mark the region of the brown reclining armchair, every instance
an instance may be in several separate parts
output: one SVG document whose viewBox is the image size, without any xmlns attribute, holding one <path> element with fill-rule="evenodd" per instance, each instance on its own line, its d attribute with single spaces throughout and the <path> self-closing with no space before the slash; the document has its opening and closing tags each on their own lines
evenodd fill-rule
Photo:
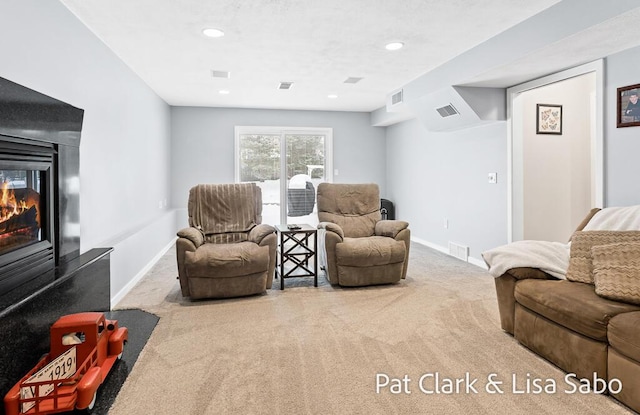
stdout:
<svg viewBox="0 0 640 415">
<path fill-rule="evenodd" d="M 329 283 L 344 286 L 359 286 L 394 283 L 406 277 L 410 244 L 410 232 L 407 222 L 396 220 L 381 220 L 379 191 L 378 184 L 338 184 L 322 183 L 318 186 L 317 199 L 319 223 L 318 228 L 324 230 L 324 250 L 326 254 L 326 264 L 321 264 L 325 269 Z"/>
<path fill-rule="evenodd" d="M 253 183 L 240 184 L 210 184 L 198 185 L 190 189 L 188 203 L 189 227 L 179 231 L 176 246 L 179 278 L 182 295 L 194 299 L 235 297 L 261 293 L 271 288 L 275 266 L 275 255 L 277 240 L 274 227 L 262 223 L 262 198 L 261 189 Z"/>
</svg>

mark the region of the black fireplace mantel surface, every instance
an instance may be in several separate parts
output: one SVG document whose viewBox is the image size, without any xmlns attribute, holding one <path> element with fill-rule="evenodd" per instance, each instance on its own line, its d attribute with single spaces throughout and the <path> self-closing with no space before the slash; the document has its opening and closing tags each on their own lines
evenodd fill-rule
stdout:
<svg viewBox="0 0 640 415">
<path fill-rule="evenodd" d="M 16 288 L 16 297 L 22 300 L 11 304 L 6 304 L 0 303 L 0 319 L 6 315 L 10 315 L 13 311 L 34 300 L 44 307 L 45 302 L 57 301 L 61 300 L 54 295 L 46 294 L 51 290 L 64 283 L 69 279 L 74 277 L 78 272 L 83 270 L 88 267 L 92 267 L 102 259 L 110 254 L 113 248 L 96 248 L 67 262 L 63 263 L 51 272 L 51 282 L 47 285 L 34 292 L 30 292 L 30 286 Z M 105 282 L 96 277 L 97 284 L 91 287 L 86 296 L 100 306 L 100 311 L 105 310 L 109 310 L 109 306 L 104 310 L 104 306 L 109 303 L 110 289 L 110 281 Z M 73 297 L 68 298 L 69 301 L 73 300 L 82 303 L 87 301 L 81 293 L 73 293 Z M 98 268 L 97 274 L 101 271 Z"/>
</svg>

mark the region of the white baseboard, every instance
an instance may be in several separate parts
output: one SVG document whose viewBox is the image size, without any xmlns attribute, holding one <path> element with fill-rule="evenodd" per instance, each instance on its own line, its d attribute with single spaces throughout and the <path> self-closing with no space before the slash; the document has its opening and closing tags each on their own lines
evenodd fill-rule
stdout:
<svg viewBox="0 0 640 415">
<path fill-rule="evenodd" d="M 436 250 L 442 252 L 446 254 L 448 254 L 448 248 L 435 244 L 432 243 L 422 239 L 414 237 L 410 237 L 411 241 L 415 242 L 422 245 Z"/>
<path fill-rule="evenodd" d="M 473 265 L 475 265 L 486 270 L 488 270 L 488 267 L 484 260 L 478 259 L 473 257 L 469 257 L 468 262 Z"/>
<path fill-rule="evenodd" d="M 449 255 L 449 251 L 447 247 L 444 247 L 416 237 L 411 237 L 411 241 L 422 245 L 431 248 Z M 467 262 L 473 265 L 480 267 L 484 269 L 488 269 L 486 263 L 482 260 L 473 257 L 469 257 Z"/>
<path fill-rule="evenodd" d="M 175 239 L 174 239 L 157 254 L 152 258 L 150 262 L 146 265 L 111 299 L 111 308 L 114 308 L 133 288 L 151 269 L 160 259 L 175 243 Z"/>
</svg>

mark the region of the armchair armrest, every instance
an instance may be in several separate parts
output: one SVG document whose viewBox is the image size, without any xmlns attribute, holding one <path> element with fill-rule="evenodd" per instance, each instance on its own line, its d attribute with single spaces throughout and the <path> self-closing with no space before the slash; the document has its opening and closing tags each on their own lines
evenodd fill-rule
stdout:
<svg viewBox="0 0 640 415">
<path fill-rule="evenodd" d="M 176 242 L 176 250 L 178 270 L 178 276 L 180 283 L 181 291 L 183 296 L 190 296 L 188 280 L 185 263 L 186 263 L 186 258 L 187 252 L 193 252 L 204 243 L 204 234 L 198 229 L 194 227 L 180 229 L 177 233 L 178 238 Z"/>
<path fill-rule="evenodd" d="M 177 236 L 181 238 L 185 238 L 189 240 L 194 244 L 196 248 L 200 246 L 204 243 L 204 236 L 202 232 L 198 229 L 193 227 L 188 227 L 190 228 L 185 228 L 178 231 Z"/>
<path fill-rule="evenodd" d="M 374 232 L 376 236 L 385 236 L 389 237 L 394 238 L 403 230 L 408 228 L 409 223 L 405 221 L 395 220 L 381 220 L 376 223 Z"/>
<path fill-rule="evenodd" d="M 344 238 L 344 232 L 340 226 L 334 223 L 330 222 L 322 222 L 318 224 L 317 228 L 319 229 L 323 229 L 327 231 L 330 231 L 336 234 L 340 237 L 341 242 Z"/>
<path fill-rule="evenodd" d="M 273 226 L 266 224 L 260 224 L 253 227 L 250 231 L 248 235 L 248 240 L 257 243 L 255 244 L 260 244 L 264 238 L 271 234 L 275 232 L 275 228 Z"/>
</svg>

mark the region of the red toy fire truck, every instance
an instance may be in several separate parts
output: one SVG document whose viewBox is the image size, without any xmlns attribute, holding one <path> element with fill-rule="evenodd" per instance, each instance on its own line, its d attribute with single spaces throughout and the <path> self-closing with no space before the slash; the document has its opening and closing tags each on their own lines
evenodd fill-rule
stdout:
<svg viewBox="0 0 640 415">
<path fill-rule="evenodd" d="M 128 328 L 118 327 L 117 320 L 107 320 L 102 312 L 87 312 L 64 316 L 57 320 L 50 328 L 50 352 L 8 392 L 4 399 L 5 411 L 7 415 L 31 414 L 51 414 L 79 409 L 89 412 L 95 405 L 97 391 L 116 361 L 121 358 L 125 342 L 128 338 Z"/>
</svg>

